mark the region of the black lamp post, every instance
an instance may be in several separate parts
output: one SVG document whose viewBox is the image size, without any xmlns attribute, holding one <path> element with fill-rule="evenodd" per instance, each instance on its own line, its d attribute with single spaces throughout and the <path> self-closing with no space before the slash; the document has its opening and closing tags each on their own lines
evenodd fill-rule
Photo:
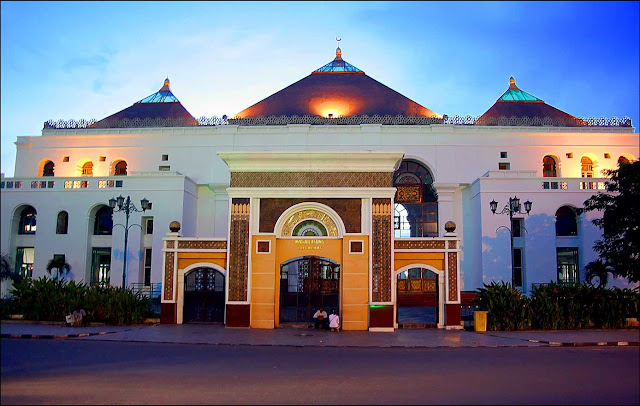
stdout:
<svg viewBox="0 0 640 406">
<path fill-rule="evenodd" d="M 109 206 L 113 212 L 125 212 L 126 220 L 124 227 L 125 230 L 124 247 L 122 283 L 123 290 L 126 286 L 127 265 L 127 250 L 129 226 L 129 217 L 131 212 L 144 212 L 148 209 L 151 209 L 151 204 L 149 200 L 145 198 L 141 199 L 141 210 L 135 207 L 135 206 L 131 201 L 130 196 L 127 196 L 126 201 L 124 197 L 121 195 L 116 198 L 109 199 Z M 118 210 L 114 210 L 117 204 Z M 131 226 L 138 225 L 139 224 L 134 224 Z"/>
<path fill-rule="evenodd" d="M 509 214 L 509 228 L 502 226 L 498 227 L 496 231 L 502 227 L 507 228 L 510 234 L 510 250 L 512 270 L 512 285 L 515 286 L 514 260 L 513 253 L 513 233 L 511 228 L 513 223 L 512 222 L 514 214 L 525 214 L 529 215 L 532 207 L 532 203 L 528 200 L 524 202 L 524 208 L 525 212 L 522 212 L 521 209 L 520 199 L 515 196 L 512 198 L 510 197 L 508 202 L 499 214 Z M 498 204 L 498 203 L 494 199 L 490 203 L 490 209 L 495 216 Z"/>
</svg>

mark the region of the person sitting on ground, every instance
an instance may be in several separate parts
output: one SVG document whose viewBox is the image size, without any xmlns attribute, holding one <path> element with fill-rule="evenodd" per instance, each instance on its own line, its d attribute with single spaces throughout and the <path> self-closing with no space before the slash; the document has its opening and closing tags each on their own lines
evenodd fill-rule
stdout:
<svg viewBox="0 0 640 406">
<path fill-rule="evenodd" d="M 329 316 L 328 321 L 329 319 L 329 326 L 331 329 L 331 331 L 337 331 L 339 330 L 340 322 L 339 315 L 337 314 L 335 309 L 334 309 Z"/>
<path fill-rule="evenodd" d="M 65 316 L 65 327 L 71 327 L 74 323 L 74 316 L 71 314 Z"/>
<path fill-rule="evenodd" d="M 73 320 L 73 325 L 76 326 L 85 326 L 86 324 L 86 313 L 83 309 L 79 309 L 77 306 L 72 314 Z"/>
<path fill-rule="evenodd" d="M 321 328 L 327 328 L 327 314 L 322 305 L 319 309 L 313 316 L 314 326 L 316 329 Z"/>
</svg>

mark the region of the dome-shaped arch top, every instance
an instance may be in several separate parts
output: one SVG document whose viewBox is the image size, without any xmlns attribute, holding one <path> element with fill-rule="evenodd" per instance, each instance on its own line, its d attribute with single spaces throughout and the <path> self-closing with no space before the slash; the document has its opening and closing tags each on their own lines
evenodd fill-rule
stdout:
<svg viewBox="0 0 640 406">
<path fill-rule="evenodd" d="M 275 230 L 277 236 L 282 237 L 287 237 L 296 236 L 296 232 L 315 230 L 320 230 L 320 234 L 325 234 L 330 237 L 342 237 L 345 233 L 345 226 L 338 214 L 334 210 L 327 206 L 319 203 L 309 202 L 295 205 L 286 210 L 280 217 L 276 223 Z M 315 227 L 304 227 L 309 225 L 315 225 Z"/>
</svg>

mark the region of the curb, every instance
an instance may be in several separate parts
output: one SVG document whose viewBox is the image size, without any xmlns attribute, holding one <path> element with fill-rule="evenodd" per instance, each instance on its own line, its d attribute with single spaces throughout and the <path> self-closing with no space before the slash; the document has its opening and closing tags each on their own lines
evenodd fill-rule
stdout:
<svg viewBox="0 0 640 406">
<path fill-rule="evenodd" d="M 602 346 L 633 346 L 637 347 L 640 346 L 640 342 L 612 341 L 614 342 L 559 342 L 540 340 L 534 340 L 531 339 L 527 340 L 528 342 L 546 344 L 553 347 L 579 347 Z"/>
<path fill-rule="evenodd" d="M 99 332 L 95 333 L 82 333 L 62 335 L 49 335 L 27 334 L 1 334 L 0 338 L 29 339 L 62 339 L 82 337 L 92 336 L 99 335 L 113 334 L 115 332 Z"/>
</svg>

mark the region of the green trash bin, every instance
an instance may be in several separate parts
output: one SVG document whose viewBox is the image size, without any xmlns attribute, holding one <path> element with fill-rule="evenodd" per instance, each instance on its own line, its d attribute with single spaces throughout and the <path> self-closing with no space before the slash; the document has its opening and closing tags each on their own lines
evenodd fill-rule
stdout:
<svg viewBox="0 0 640 406">
<path fill-rule="evenodd" d="M 487 317 L 488 311 L 475 311 L 474 314 L 474 331 L 479 332 L 486 332 L 487 326 Z"/>
</svg>

